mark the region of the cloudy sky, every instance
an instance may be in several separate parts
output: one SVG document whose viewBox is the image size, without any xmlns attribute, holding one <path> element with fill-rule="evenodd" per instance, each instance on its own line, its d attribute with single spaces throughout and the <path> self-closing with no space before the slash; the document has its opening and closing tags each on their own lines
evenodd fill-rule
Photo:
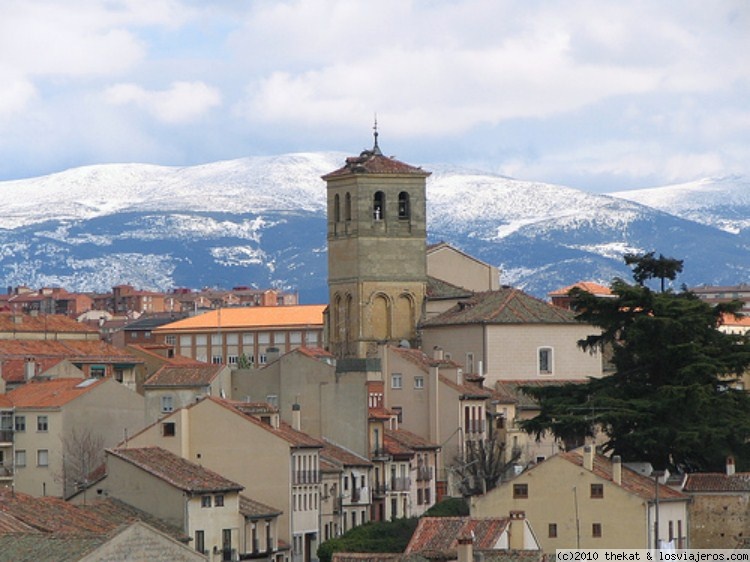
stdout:
<svg viewBox="0 0 750 562">
<path fill-rule="evenodd" d="M 557 183 L 598 192 L 669 184 L 713 175 L 750 174 L 750 3 L 746 0 L 549 0 L 267 0 L 1 0 L 0 5 L 0 180 L 36 176 L 88 164 L 122 162 L 187 165 L 248 156 L 324 150 L 354 153 L 371 146 L 373 117 L 377 113 L 381 146 L 386 153 L 413 164 L 446 163 L 472 167 L 524 179 Z"/>
</svg>

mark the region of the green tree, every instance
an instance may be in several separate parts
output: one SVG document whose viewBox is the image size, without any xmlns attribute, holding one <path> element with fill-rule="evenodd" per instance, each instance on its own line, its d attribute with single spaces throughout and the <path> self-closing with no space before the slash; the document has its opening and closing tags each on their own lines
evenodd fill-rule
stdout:
<svg viewBox="0 0 750 562">
<path fill-rule="evenodd" d="M 682 272 L 683 266 L 683 260 L 679 260 L 672 258 L 668 258 L 660 254 L 658 258 L 654 257 L 654 252 L 650 252 L 645 254 L 626 254 L 624 257 L 626 264 L 632 266 L 634 279 L 639 285 L 643 286 L 646 280 L 653 279 L 660 279 L 660 286 L 661 292 L 665 292 L 665 279 L 674 280 L 678 273 Z"/>
<path fill-rule="evenodd" d="M 330 562 L 334 552 L 386 552 L 390 553 L 403 552 L 416 528 L 418 522 L 418 518 L 406 518 L 383 522 L 371 522 L 354 528 L 339 537 L 324 542 L 318 547 L 317 554 L 320 562 Z"/>
<path fill-rule="evenodd" d="M 600 298 L 581 290 L 570 291 L 579 320 L 601 328 L 601 333 L 589 336 L 578 345 L 593 352 L 611 346 L 615 371 L 612 375 L 578 384 L 541 388 L 526 387 L 524 391 L 538 400 L 541 409 L 539 415 L 523 424 L 527 432 L 539 435 L 548 431 L 570 444 L 579 444 L 598 428 L 607 438 L 605 448 L 629 460 L 650 461 L 655 467 L 685 470 L 717 470 L 723 467 L 727 455 L 734 455 L 740 465 L 750 466 L 750 399 L 747 393 L 732 383 L 750 366 L 750 338 L 725 334 L 717 330 L 723 312 L 737 312 L 739 303 L 711 306 L 688 291 L 655 293 L 641 284 L 633 285 L 616 278 L 611 287 L 614 298 Z"/>
</svg>

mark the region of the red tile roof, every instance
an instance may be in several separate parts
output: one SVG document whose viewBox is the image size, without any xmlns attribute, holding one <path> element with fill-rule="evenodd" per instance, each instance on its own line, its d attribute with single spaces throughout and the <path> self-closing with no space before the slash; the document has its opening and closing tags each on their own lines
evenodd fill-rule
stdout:
<svg viewBox="0 0 750 562">
<path fill-rule="evenodd" d="M 692 473 L 687 475 L 682 491 L 689 493 L 694 492 L 713 493 L 732 492 L 750 492 L 750 473 L 745 472 L 728 475 L 724 473 Z"/>
<path fill-rule="evenodd" d="M 154 388 L 157 387 L 203 387 L 211 384 L 225 368 L 224 365 L 201 364 L 199 365 L 165 365 L 158 370 L 144 383 L 144 387 Z"/>
<path fill-rule="evenodd" d="M 405 429 L 395 429 L 397 430 L 386 429 L 384 434 L 388 437 L 396 441 L 405 447 L 414 450 L 435 450 L 440 449 L 440 445 L 431 442 Z"/>
<path fill-rule="evenodd" d="M 321 461 L 328 461 L 334 465 L 343 466 L 369 467 L 373 465 L 369 460 L 355 453 L 324 439 L 324 447 L 320 453 Z"/>
<path fill-rule="evenodd" d="M 107 379 L 60 378 L 43 381 L 33 380 L 7 393 L 8 398 L 16 408 L 41 408 L 58 408 L 74 400 L 80 396 L 102 385 Z"/>
<path fill-rule="evenodd" d="M 130 363 L 135 364 L 143 362 L 126 350 L 99 340 L 0 340 L 0 356 L 4 359 L 25 359 L 29 357 L 38 360 L 54 358 L 61 359 L 66 359 L 76 363 Z"/>
<path fill-rule="evenodd" d="M 9 359 L 0 359 L 2 362 L 2 377 L 6 382 L 13 383 L 20 383 L 25 381 L 28 360 L 24 358 Z M 65 360 L 58 358 L 45 358 L 34 360 L 34 376 L 39 375 L 44 373 Z"/>
<path fill-rule="evenodd" d="M 455 558 L 458 537 L 465 535 L 474 535 L 474 549 L 485 550 L 493 549 L 508 526 L 509 518 L 436 517 L 422 517 L 405 550 L 405 554 L 415 554 L 420 553 L 428 556 L 443 553 Z"/>
<path fill-rule="evenodd" d="M 254 500 L 240 493 L 239 498 L 239 512 L 246 517 L 255 518 L 280 516 L 282 514 L 282 510 L 275 508 Z"/>
<path fill-rule="evenodd" d="M 621 487 L 625 490 L 646 500 L 653 500 L 655 496 L 655 484 L 654 480 L 638 473 L 622 465 L 622 472 Z M 604 480 L 612 481 L 612 462 L 608 457 L 598 454 L 594 454 L 593 473 Z M 667 486 L 659 486 L 659 500 L 688 500 L 688 496 Z M 577 466 L 583 466 L 583 447 L 571 451 L 559 453 L 560 457 Z"/>
<path fill-rule="evenodd" d="M 750 327 L 750 315 L 736 316 L 733 314 L 727 313 L 723 313 L 720 322 L 721 325 L 732 326 Z"/>
<path fill-rule="evenodd" d="M 439 379 L 441 383 L 455 390 L 464 398 L 487 399 L 493 395 L 492 391 L 475 384 L 466 382 L 459 384 L 443 375 L 439 375 Z"/>
<path fill-rule="evenodd" d="M 396 458 L 404 459 L 414 457 L 414 450 L 395 439 L 387 433 L 383 436 L 383 447 L 386 453 Z"/>
<path fill-rule="evenodd" d="M 419 349 L 406 348 L 400 347 L 392 346 L 388 348 L 402 358 L 420 367 L 423 371 L 427 372 L 432 367 L 460 368 L 460 365 L 449 359 L 436 359 L 428 355 Z"/>
<path fill-rule="evenodd" d="M 25 314 L 6 312 L 0 312 L 0 332 L 33 333 L 53 333 L 57 332 L 87 334 L 97 334 L 98 330 L 95 329 L 62 315 L 48 315 L 46 314 L 34 316 Z"/>
<path fill-rule="evenodd" d="M 214 472 L 187 460 L 159 447 L 144 447 L 142 448 L 130 448 L 108 449 L 107 453 L 117 457 L 133 465 L 181 490 L 197 494 L 209 492 L 236 491 L 241 491 L 244 487 Z"/>
<path fill-rule="evenodd" d="M 377 150 L 365 150 L 360 155 L 346 158 L 344 166 L 321 177 L 325 181 L 356 174 L 386 174 L 409 175 L 427 177 L 431 173 L 421 169 L 404 163 L 393 158 L 383 156 L 378 148 Z"/>
<path fill-rule="evenodd" d="M 548 296 L 567 296 L 572 289 L 577 288 L 599 296 L 607 296 L 612 295 L 611 290 L 607 287 L 594 282 L 579 282 L 548 293 Z"/>
</svg>

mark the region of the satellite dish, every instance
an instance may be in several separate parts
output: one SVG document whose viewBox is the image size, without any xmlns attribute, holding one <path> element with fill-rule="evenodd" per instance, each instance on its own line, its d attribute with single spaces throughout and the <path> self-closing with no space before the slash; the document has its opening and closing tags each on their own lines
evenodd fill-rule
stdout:
<svg viewBox="0 0 750 562">
<path fill-rule="evenodd" d="M 400 341 L 399 346 L 399 347 L 408 349 L 411 348 L 409 341 L 405 339 L 404 339 Z"/>
</svg>

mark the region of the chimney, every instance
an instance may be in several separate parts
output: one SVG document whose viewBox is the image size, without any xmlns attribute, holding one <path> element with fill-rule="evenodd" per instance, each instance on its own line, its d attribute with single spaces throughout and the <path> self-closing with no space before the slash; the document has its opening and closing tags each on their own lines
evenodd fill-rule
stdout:
<svg viewBox="0 0 750 562">
<path fill-rule="evenodd" d="M 445 360 L 444 359 L 444 353 L 443 349 L 439 346 L 435 346 L 433 349 L 433 359 L 439 361 Z"/>
<path fill-rule="evenodd" d="M 27 357 L 24 366 L 24 379 L 29 382 L 35 376 L 36 372 L 36 363 L 32 357 Z"/>
<path fill-rule="evenodd" d="M 524 511 L 510 511 L 509 532 L 509 550 L 525 550 L 525 534 L 526 528 Z"/>
<path fill-rule="evenodd" d="M 591 471 L 593 470 L 594 448 L 590 445 L 585 445 L 583 452 L 583 466 L 586 470 Z"/>
<path fill-rule="evenodd" d="M 457 538 L 457 562 L 473 562 L 473 542 L 474 538 L 472 532 L 462 532 Z"/>
<path fill-rule="evenodd" d="M 726 475 L 730 476 L 735 474 L 735 462 L 733 457 L 729 455 L 726 459 Z"/>
<path fill-rule="evenodd" d="M 619 486 L 622 485 L 622 461 L 620 455 L 616 455 L 612 457 L 612 479 L 615 484 Z"/>
<path fill-rule="evenodd" d="M 299 404 L 295 403 L 292 407 L 292 425 L 295 430 L 301 431 L 301 408 Z"/>
</svg>

